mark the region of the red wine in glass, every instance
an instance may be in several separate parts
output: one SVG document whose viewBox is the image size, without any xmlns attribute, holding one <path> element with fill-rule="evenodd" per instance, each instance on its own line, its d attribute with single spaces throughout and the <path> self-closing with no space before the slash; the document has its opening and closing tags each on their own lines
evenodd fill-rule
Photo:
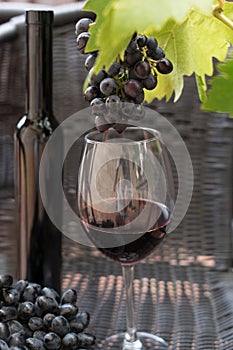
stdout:
<svg viewBox="0 0 233 350">
<path fill-rule="evenodd" d="M 160 203 L 148 199 L 120 200 L 128 203 L 121 211 L 117 211 L 118 201 L 110 198 L 111 207 L 115 207 L 116 211 L 110 212 L 100 210 L 106 206 L 101 202 L 96 205 L 84 207 L 80 212 L 84 213 L 83 222 L 87 233 L 90 239 L 101 252 L 106 256 L 122 264 L 134 264 L 148 256 L 162 241 L 166 233 L 166 226 L 169 221 L 170 214 L 168 208 Z M 135 218 L 139 219 L 134 223 Z M 144 230 L 149 225 L 145 233 Z M 137 228 L 135 233 L 135 224 Z M 153 225 L 150 226 L 150 221 Z"/>
</svg>

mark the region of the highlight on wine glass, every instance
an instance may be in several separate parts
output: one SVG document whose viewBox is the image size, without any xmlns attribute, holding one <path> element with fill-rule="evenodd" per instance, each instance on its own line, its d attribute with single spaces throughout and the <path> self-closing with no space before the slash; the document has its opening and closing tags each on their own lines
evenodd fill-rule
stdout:
<svg viewBox="0 0 233 350">
<path fill-rule="evenodd" d="M 120 129 L 111 127 L 103 132 L 104 128 L 94 128 L 89 117 L 90 110 L 79 112 L 66 120 L 58 129 L 57 135 L 53 136 L 47 145 L 41 161 L 40 174 L 40 186 L 42 199 L 52 221 L 57 222 L 56 203 L 52 203 L 49 194 L 49 177 L 51 182 L 54 176 L 61 176 L 59 191 L 63 192 L 62 183 L 62 170 L 63 162 L 71 146 L 81 137 L 83 141 L 81 156 L 77 157 L 77 167 L 76 212 L 70 209 L 64 194 L 63 202 L 64 212 L 63 224 L 60 228 L 62 232 L 79 243 L 91 245 L 102 252 L 103 256 L 114 261 L 122 266 L 123 278 L 126 291 L 126 331 L 119 334 L 114 334 L 106 339 L 106 349 L 114 348 L 125 350 L 140 349 L 144 350 L 156 348 L 167 349 L 168 345 L 166 340 L 142 330 L 137 330 L 135 322 L 132 285 L 135 265 L 151 254 L 155 254 L 167 233 L 171 232 L 179 224 L 186 212 L 191 198 L 193 176 L 191 159 L 182 139 L 176 130 L 167 119 L 154 111 L 148 110 L 142 124 L 142 120 L 127 123 Z M 56 152 L 61 133 L 64 146 L 64 152 L 58 160 L 58 165 L 54 174 L 46 174 L 47 153 Z M 82 125 L 86 129 L 80 133 L 78 126 Z M 72 233 L 69 228 L 72 222 Z M 178 186 L 174 186 L 174 182 L 178 182 Z"/>
</svg>

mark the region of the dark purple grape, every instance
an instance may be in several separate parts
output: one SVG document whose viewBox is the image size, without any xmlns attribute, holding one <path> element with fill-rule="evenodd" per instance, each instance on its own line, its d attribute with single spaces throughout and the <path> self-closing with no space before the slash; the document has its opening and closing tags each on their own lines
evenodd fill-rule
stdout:
<svg viewBox="0 0 233 350">
<path fill-rule="evenodd" d="M 35 306 L 32 302 L 28 301 L 27 301 L 20 303 L 18 307 L 18 314 L 19 318 L 25 321 L 29 320 L 29 319 L 35 315 Z"/>
<path fill-rule="evenodd" d="M 172 64 L 167 58 L 164 58 L 160 60 L 157 63 L 156 68 L 159 73 L 163 74 L 167 74 L 171 73 L 173 69 L 173 65 Z"/>
<path fill-rule="evenodd" d="M 25 325 L 24 324 L 24 329 L 25 339 L 33 336 L 33 332 L 30 328 Z"/>
<path fill-rule="evenodd" d="M 129 124 L 125 123 L 121 122 L 122 123 L 115 123 L 113 126 L 113 128 L 118 132 L 116 133 L 120 134 L 125 130 L 128 125 Z"/>
<path fill-rule="evenodd" d="M 30 337 L 26 339 L 25 343 L 27 347 L 31 350 L 42 350 L 46 349 L 44 347 L 44 342 L 40 339 L 32 337 Z"/>
<path fill-rule="evenodd" d="M 38 287 L 38 285 L 30 283 L 25 287 L 25 288 L 22 295 L 22 299 L 26 301 L 30 301 L 34 303 L 40 292 L 41 287 Z"/>
<path fill-rule="evenodd" d="M 90 85 L 95 86 L 97 86 L 98 87 L 102 80 L 104 80 L 107 76 L 106 70 L 102 69 L 96 74 L 97 73 L 92 73 L 91 76 L 90 81 Z"/>
<path fill-rule="evenodd" d="M 75 318 L 75 320 L 79 321 L 83 324 L 84 328 L 87 328 L 89 324 L 90 319 L 90 315 L 89 313 L 85 311 L 82 311 L 78 313 L 77 314 Z"/>
<path fill-rule="evenodd" d="M 110 124 L 114 124 L 119 121 L 119 123 L 121 119 L 121 115 L 118 113 L 116 113 L 108 111 L 104 114 L 104 117 L 107 123 L 108 122 Z"/>
<path fill-rule="evenodd" d="M 20 298 L 20 294 L 18 290 L 15 288 L 9 287 L 11 288 L 4 289 L 2 294 L 5 305 L 14 305 L 18 303 Z"/>
<path fill-rule="evenodd" d="M 155 52 L 155 56 L 156 58 L 154 59 L 158 60 L 165 57 L 165 53 L 163 49 L 161 47 L 157 47 L 156 51 Z"/>
<path fill-rule="evenodd" d="M 147 37 L 144 35 L 139 35 L 137 38 L 137 43 L 139 47 L 143 47 L 146 46 L 147 42 Z"/>
<path fill-rule="evenodd" d="M 137 49 L 137 44 L 135 40 L 131 40 L 128 45 L 126 49 L 126 52 L 129 53 L 134 53 Z"/>
<path fill-rule="evenodd" d="M 116 93 L 118 89 L 118 85 L 116 81 L 112 78 L 105 78 L 105 79 L 101 81 L 100 86 L 100 91 L 106 96 L 112 95 Z"/>
<path fill-rule="evenodd" d="M 110 66 L 107 72 L 108 76 L 113 77 L 117 75 L 120 71 L 121 67 L 120 63 L 116 62 L 113 62 Z"/>
<path fill-rule="evenodd" d="M 21 295 L 27 286 L 28 286 L 29 282 L 26 280 L 20 279 L 22 280 L 18 280 L 15 285 L 14 287 L 18 290 Z"/>
<path fill-rule="evenodd" d="M 94 66 L 98 53 L 97 52 L 89 54 L 85 61 L 85 68 L 88 70 L 86 71 L 90 71 L 93 66 Z"/>
<path fill-rule="evenodd" d="M 73 332 L 78 333 L 83 332 L 85 328 L 83 324 L 79 319 L 75 318 L 76 319 L 72 319 L 70 322 L 70 331 Z"/>
<path fill-rule="evenodd" d="M 61 316 L 58 316 L 54 318 L 51 324 L 51 330 L 57 334 L 62 338 L 66 334 L 70 332 L 70 326 L 68 321 L 65 317 Z"/>
<path fill-rule="evenodd" d="M 40 308 L 37 302 L 36 300 L 34 306 L 35 304 L 35 315 L 33 315 L 39 317 L 43 318 L 46 313 L 45 311 Z"/>
<path fill-rule="evenodd" d="M 133 79 L 130 79 L 124 86 L 124 91 L 127 96 L 134 98 L 140 94 L 142 90 L 142 83 L 137 80 Z"/>
<path fill-rule="evenodd" d="M 8 338 L 10 334 L 8 325 L 6 323 L 2 322 L 0 322 L 0 339 L 2 339 L 6 341 Z"/>
<path fill-rule="evenodd" d="M 59 306 L 56 300 L 53 298 L 45 296 L 40 296 L 36 299 L 36 303 L 41 310 L 41 311 L 45 313 L 43 314 L 50 313 L 54 314 L 58 313 L 59 309 Z"/>
<path fill-rule="evenodd" d="M 74 289 L 66 289 L 68 290 L 64 291 L 61 297 L 61 304 L 71 303 L 71 304 L 76 302 L 77 300 L 77 291 Z"/>
<path fill-rule="evenodd" d="M 33 333 L 33 338 L 36 338 L 41 340 L 44 341 L 44 337 L 46 334 L 46 332 L 42 330 L 38 330 Z"/>
<path fill-rule="evenodd" d="M 61 339 L 57 334 L 53 332 L 50 332 L 46 334 L 44 338 L 44 343 L 45 347 L 49 350 L 58 350 L 60 348 L 61 344 Z"/>
<path fill-rule="evenodd" d="M 137 104 L 139 104 L 143 103 L 145 94 L 144 95 L 144 91 L 142 89 L 141 93 L 134 98 L 134 102 Z"/>
<path fill-rule="evenodd" d="M 143 55 L 140 50 L 138 50 L 133 53 L 128 53 L 126 52 L 125 54 L 124 61 L 127 65 L 132 66 L 136 65 L 134 64 L 136 63 L 142 59 Z"/>
<path fill-rule="evenodd" d="M 149 50 L 147 51 L 147 55 L 154 60 L 158 60 L 165 57 L 165 54 L 162 48 L 161 47 L 157 47 L 156 50 Z"/>
<path fill-rule="evenodd" d="M 106 112 L 106 108 L 104 100 L 100 98 L 96 98 L 92 100 L 90 105 L 91 107 L 92 115 L 101 115 L 105 113 Z M 63 302 L 62 303 L 62 304 L 66 302 L 65 301 Z"/>
<path fill-rule="evenodd" d="M 97 130 L 101 132 L 106 132 L 111 126 L 111 124 L 106 121 L 104 117 L 100 115 L 101 116 L 96 116 L 95 119 L 95 125 Z"/>
<path fill-rule="evenodd" d="M 29 319 L 28 326 L 32 331 L 41 330 L 43 327 L 43 319 L 40 317 L 35 317 L 37 316 L 33 317 L 32 317 Z"/>
<path fill-rule="evenodd" d="M 79 340 L 79 346 L 91 346 L 95 344 L 96 340 L 95 336 L 91 334 L 83 332 L 84 333 L 80 333 L 77 335 Z"/>
<path fill-rule="evenodd" d="M 134 112 L 132 116 L 131 115 L 131 119 L 136 120 L 140 120 L 144 118 L 145 114 L 145 110 L 141 104 L 138 105 L 137 104 Z"/>
<path fill-rule="evenodd" d="M 30 283 L 34 289 L 35 289 L 39 296 L 40 293 L 41 295 L 42 288 L 40 284 L 36 283 Z"/>
<path fill-rule="evenodd" d="M 148 61 L 140 61 L 135 64 L 134 69 L 135 74 L 138 79 L 142 79 L 142 80 L 147 78 L 150 73 L 151 68 L 150 67 L 150 63 L 149 65 Z"/>
<path fill-rule="evenodd" d="M 79 52 L 84 53 L 86 45 L 89 39 L 90 35 L 90 33 L 88 32 L 83 32 L 79 34 L 77 38 L 77 47 L 78 51 L 81 51 Z"/>
<path fill-rule="evenodd" d="M 89 26 L 89 25 L 94 22 L 89 18 L 82 18 L 76 23 L 75 28 L 75 33 L 77 36 L 82 33 L 84 32 L 88 32 Z"/>
<path fill-rule="evenodd" d="M 25 338 L 24 334 L 23 334 L 20 332 L 16 333 L 14 333 L 10 335 L 8 342 L 9 347 L 10 346 L 14 346 L 23 347 L 25 343 Z"/>
<path fill-rule="evenodd" d="M 79 339 L 76 333 L 70 332 L 72 333 L 67 333 L 62 340 L 62 344 L 65 349 L 68 350 L 76 350 L 79 346 Z"/>
<path fill-rule="evenodd" d="M 131 67 L 130 68 L 128 71 L 128 79 L 127 80 L 133 79 L 137 80 L 141 81 L 140 80 L 136 75 L 134 68 L 134 67 L 135 66 Z"/>
<path fill-rule="evenodd" d="M 13 306 L 2 306 L 0 310 L 0 322 L 6 322 L 12 320 L 17 319 L 17 309 Z"/>
<path fill-rule="evenodd" d="M 125 116 L 130 118 L 134 112 L 136 107 L 134 102 L 133 101 L 131 102 L 125 102 L 122 104 L 122 108 L 121 111 L 123 114 Z"/>
<path fill-rule="evenodd" d="M 153 51 L 156 50 L 156 49 L 158 45 L 158 44 L 157 40 L 153 37 L 148 37 L 147 40 L 147 47 L 148 49 Z"/>
<path fill-rule="evenodd" d="M 109 111 L 111 113 L 118 113 L 119 110 L 121 106 L 121 100 L 119 96 L 115 95 L 110 95 L 106 100 L 106 105 L 107 111 Z"/>
<path fill-rule="evenodd" d="M 11 287 L 13 283 L 13 279 L 11 275 L 0 275 L 0 288 L 6 288 Z"/>
<path fill-rule="evenodd" d="M 87 87 L 87 88 L 84 93 L 85 100 L 90 102 L 91 101 L 95 98 L 98 97 L 99 93 L 99 89 L 95 86 L 91 86 Z"/>
<path fill-rule="evenodd" d="M 60 308 L 60 315 L 65 317 L 68 320 L 72 320 L 70 319 L 74 318 L 78 311 L 78 306 L 74 304 L 68 303 L 60 305 L 59 310 Z"/>
<path fill-rule="evenodd" d="M 53 298 L 57 301 L 59 302 L 60 300 L 60 296 L 59 294 L 55 289 L 47 287 L 44 287 L 41 292 L 41 294 L 46 296 L 49 297 Z"/>
<path fill-rule="evenodd" d="M 0 350 L 9 350 L 9 348 L 6 342 L 2 339 L 0 339 Z"/>
<path fill-rule="evenodd" d="M 44 328 L 45 326 L 48 330 L 50 328 L 53 320 L 56 316 L 55 315 L 51 313 L 47 313 L 43 318 L 43 322 Z"/>
<path fill-rule="evenodd" d="M 24 326 L 17 320 L 12 320 L 8 322 L 7 323 L 10 334 L 22 332 L 23 333 L 25 333 Z"/>
<path fill-rule="evenodd" d="M 157 85 L 157 76 L 155 75 L 149 74 L 149 76 L 144 80 L 143 81 L 143 87 L 144 87 L 148 90 L 153 90 Z"/>
</svg>

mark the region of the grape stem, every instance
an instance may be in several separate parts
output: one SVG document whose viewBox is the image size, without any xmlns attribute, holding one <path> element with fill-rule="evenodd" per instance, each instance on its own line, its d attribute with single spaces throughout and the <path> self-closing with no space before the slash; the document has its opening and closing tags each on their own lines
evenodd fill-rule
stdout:
<svg viewBox="0 0 233 350">
<path fill-rule="evenodd" d="M 223 2 L 221 2 L 221 4 L 216 6 L 213 11 L 213 15 L 219 20 L 231 29 L 233 30 L 233 23 L 228 17 L 223 14 L 224 9 L 223 8 L 222 6 Z"/>
</svg>

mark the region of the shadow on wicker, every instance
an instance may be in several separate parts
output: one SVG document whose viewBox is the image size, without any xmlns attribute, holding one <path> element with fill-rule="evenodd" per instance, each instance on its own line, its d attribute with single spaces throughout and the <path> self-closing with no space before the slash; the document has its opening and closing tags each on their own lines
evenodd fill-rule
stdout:
<svg viewBox="0 0 233 350">
<path fill-rule="evenodd" d="M 231 226 L 232 206 L 232 157 L 233 121 L 223 115 L 215 115 L 202 112 L 195 92 L 194 79 L 189 77 L 185 82 L 185 91 L 181 99 L 176 103 L 155 102 L 149 106 L 165 116 L 177 129 L 188 147 L 192 160 L 194 171 L 194 190 L 191 204 L 185 217 L 179 226 L 169 236 L 159 250 L 136 267 L 134 285 L 136 306 L 138 310 L 138 328 L 156 333 L 169 341 L 169 350 L 228 350 L 233 349 L 233 291 Z M 0 258 L 1 273 L 15 273 L 16 228 L 14 222 L 15 213 L 13 151 L 13 133 L 16 122 L 24 111 L 24 81 L 25 37 L 21 17 L 7 36 L 0 43 L 0 194 L 0 221 L 1 225 Z M 62 290 L 69 287 L 78 289 L 78 294 L 80 309 L 89 311 L 91 315 L 89 330 L 97 335 L 98 349 L 103 348 L 104 338 L 111 333 L 125 330 L 125 303 L 120 266 L 103 258 L 95 249 L 79 245 L 67 237 L 63 237 Z M 62 15 L 56 15 L 54 34 L 54 107 L 55 113 L 60 123 L 75 112 L 88 106 L 82 97 L 82 86 L 85 78 L 84 57 L 78 54 L 75 46 L 74 23 L 85 14 L 80 10 L 80 4 L 76 4 L 72 9 L 62 11 Z M 74 191 L 74 180 L 70 170 L 74 165 L 71 158 L 67 161 L 66 174 L 66 192 L 72 203 Z"/>
</svg>

